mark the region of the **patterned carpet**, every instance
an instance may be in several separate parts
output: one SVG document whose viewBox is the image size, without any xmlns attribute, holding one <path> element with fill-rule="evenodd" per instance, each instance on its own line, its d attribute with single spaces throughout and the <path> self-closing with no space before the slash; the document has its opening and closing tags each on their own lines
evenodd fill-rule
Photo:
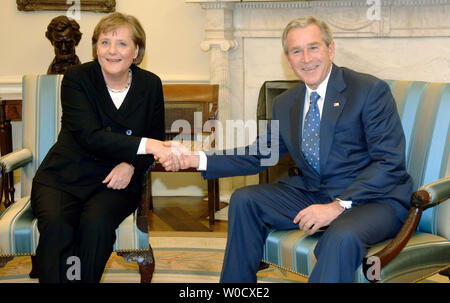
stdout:
<svg viewBox="0 0 450 303">
<path fill-rule="evenodd" d="M 220 271 L 222 266 L 226 237 L 225 233 L 193 232 L 155 232 L 151 234 L 150 242 L 153 248 L 156 262 L 155 271 L 152 282 L 157 283 L 215 283 L 219 281 Z M 140 279 L 136 263 L 126 263 L 122 258 L 113 253 L 108 262 L 101 283 L 139 283 Z M 35 283 L 38 281 L 29 278 L 28 274 L 31 268 L 30 257 L 16 257 L 0 270 L 0 283 Z M 294 274 L 272 267 L 270 267 L 258 273 L 258 282 L 279 283 L 306 282 L 305 279 Z"/>
</svg>

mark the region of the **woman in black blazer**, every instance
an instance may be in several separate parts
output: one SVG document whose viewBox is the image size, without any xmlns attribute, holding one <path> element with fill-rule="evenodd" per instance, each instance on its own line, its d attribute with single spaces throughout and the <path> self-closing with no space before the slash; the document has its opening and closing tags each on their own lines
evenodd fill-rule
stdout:
<svg viewBox="0 0 450 303">
<path fill-rule="evenodd" d="M 170 150 L 161 144 L 164 137 L 164 108 L 162 86 L 159 77 L 136 66 L 141 62 L 145 51 L 145 32 L 134 17 L 115 12 L 103 18 L 95 28 L 92 40 L 94 61 L 70 68 L 65 74 L 61 85 L 62 119 L 61 130 L 57 141 L 41 164 L 33 181 L 31 200 L 33 212 L 38 219 L 40 238 L 36 254 L 40 282 L 67 282 L 67 270 L 72 264 L 66 264 L 69 257 L 76 256 L 80 258 L 81 268 L 81 282 L 99 282 L 115 241 L 115 230 L 124 218 L 134 211 L 139 203 L 141 186 L 145 172 L 150 169 L 155 157 L 163 159 L 172 157 Z M 177 159 L 173 155 L 174 167 Z"/>
</svg>

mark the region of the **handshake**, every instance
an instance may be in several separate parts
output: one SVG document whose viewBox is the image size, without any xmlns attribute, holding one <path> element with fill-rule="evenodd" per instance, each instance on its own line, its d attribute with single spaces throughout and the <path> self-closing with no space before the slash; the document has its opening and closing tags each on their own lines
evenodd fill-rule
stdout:
<svg viewBox="0 0 450 303">
<path fill-rule="evenodd" d="M 160 162 L 166 171 L 179 171 L 180 169 L 195 168 L 199 168 L 199 156 L 198 152 L 194 152 L 189 149 L 180 142 L 172 141 L 165 141 L 165 142 L 153 139 L 147 139 L 146 146 L 146 150 L 147 154 L 153 154 L 155 159 Z"/>
</svg>

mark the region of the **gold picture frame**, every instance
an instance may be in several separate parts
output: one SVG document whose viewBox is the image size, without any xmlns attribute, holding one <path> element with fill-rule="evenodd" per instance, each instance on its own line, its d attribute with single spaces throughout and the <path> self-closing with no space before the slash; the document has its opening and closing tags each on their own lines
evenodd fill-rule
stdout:
<svg viewBox="0 0 450 303">
<path fill-rule="evenodd" d="M 62 11 L 66 11 L 75 5 L 77 1 L 80 1 L 80 10 L 84 11 L 101 12 L 107 13 L 115 11 L 116 1 L 114 0 L 16 0 L 18 11 L 36 11 L 43 10 Z"/>
</svg>

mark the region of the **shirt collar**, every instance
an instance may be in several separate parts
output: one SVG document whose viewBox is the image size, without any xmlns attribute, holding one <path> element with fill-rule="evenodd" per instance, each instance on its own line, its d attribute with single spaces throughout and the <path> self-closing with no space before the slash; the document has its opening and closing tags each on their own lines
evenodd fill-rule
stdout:
<svg viewBox="0 0 450 303">
<path fill-rule="evenodd" d="M 327 76 L 324 80 L 318 87 L 316 90 L 313 90 L 306 85 L 307 92 L 307 96 L 310 96 L 311 92 L 315 91 L 320 95 L 321 99 L 324 99 L 325 97 L 327 86 L 331 73 L 333 66 L 332 66 Z"/>
</svg>

